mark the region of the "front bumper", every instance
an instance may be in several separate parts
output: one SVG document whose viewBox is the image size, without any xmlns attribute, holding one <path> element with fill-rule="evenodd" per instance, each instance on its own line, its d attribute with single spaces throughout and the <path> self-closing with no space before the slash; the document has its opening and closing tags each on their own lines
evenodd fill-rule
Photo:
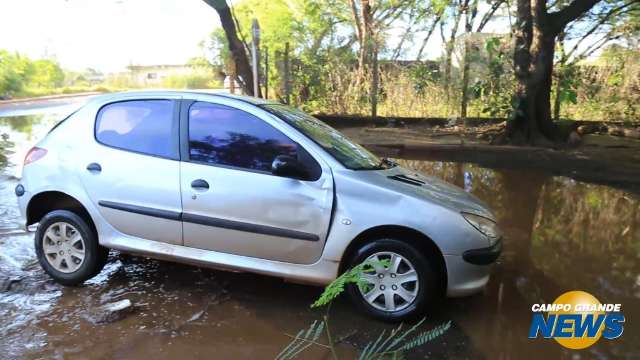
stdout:
<svg viewBox="0 0 640 360">
<path fill-rule="evenodd" d="M 462 258 L 466 261 L 472 264 L 477 265 L 488 265 L 494 263 L 502 252 L 502 239 L 498 239 L 495 244 L 489 247 L 477 249 L 468 250 L 463 253 Z"/>
<path fill-rule="evenodd" d="M 452 297 L 468 296 L 481 291 L 485 287 L 489 280 L 492 267 L 491 264 L 497 260 L 502 250 L 502 240 L 500 239 L 494 245 L 490 247 L 465 251 L 462 255 L 444 255 L 447 271 L 447 296 Z"/>
</svg>

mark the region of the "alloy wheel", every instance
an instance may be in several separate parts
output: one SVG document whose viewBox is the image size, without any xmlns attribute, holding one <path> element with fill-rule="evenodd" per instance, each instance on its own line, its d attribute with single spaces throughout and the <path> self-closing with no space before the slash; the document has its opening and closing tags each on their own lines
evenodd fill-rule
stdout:
<svg viewBox="0 0 640 360">
<path fill-rule="evenodd" d="M 393 312 L 403 310 L 412 304 L 415 300 L 418 294 L 419 284 L 419 278 L 414 266 L 408 259 L 399 254 L 392 252 L 378 252 L 368 257 L 364 262 L 369 262 L 373 265 L 367 268 L 362 276 L 363 283 L 358 288 L 364 300 L 370 305 L 377 309 L 388 312 Z"/>
<path fill-rule="evenodd" d="M 44 234 L 42 241 L 42 245 L 44 255 L 48 263 L 56 270 L 63 273 L 73 273 L 81 267 L 85 258 L 85 244 L 81 234 L 73 225 L 65 222 L 56 222 L 48 227 Z"/>
</svg>

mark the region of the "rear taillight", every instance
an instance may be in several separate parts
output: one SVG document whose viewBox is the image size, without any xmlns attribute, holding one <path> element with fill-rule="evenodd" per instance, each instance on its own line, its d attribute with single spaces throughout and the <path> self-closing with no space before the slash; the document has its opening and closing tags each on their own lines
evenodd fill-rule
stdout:
<svg viewBox="0 0 640 360">
<path fill-rule="evenodd" d="M 25 157 L 24 161 L 24 165 L 34 162 L 42 158 L 47 154 L 47 150 L 43 148 L 36 147 L 32 147 L 29 151 Z"/>
</svg>

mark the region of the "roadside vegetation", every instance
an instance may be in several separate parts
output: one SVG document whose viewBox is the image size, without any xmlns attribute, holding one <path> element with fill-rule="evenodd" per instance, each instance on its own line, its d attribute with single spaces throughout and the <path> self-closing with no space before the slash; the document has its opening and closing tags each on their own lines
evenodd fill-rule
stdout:
<svg viewBox="0 0 640 360">
<path fill-rule="evenodd" d="M 208 45 L 212 65 L 237 76 L 246 93 L 253 94 L 253 86 L 246 68 L 251 38 L 251 21 L 257 18 L 262 30 L 260 44 L 262 53 L 268 53 L 271 60 L 268 90 L 264 86 L 259 90 L 283 101 L 290 97 L 292 103 L 312 112 L 355 115 L 427 117 L 493 117 L 508 118 L 505 142 L 539 144 L 560 140 L 555 120 L 562 119 L 610 121 L 638 121 L 640 85 L 640 2 L 633 0 L 608 0 L 560 1 L 526 0 L 511 1 L 493 0 L 372 1 L 244 0 L 233 2 L 233 8 L 224 0 L 205 0 L 220 16 L 222 28 L 214 30 Z M 290 73 L 284 74 L 287 43 Z M 292 89 L 288 96 L 285 84 Z"/>
<path fill-rule="evenodd" d="M 106 74 L 90 68 L 80 72 L 64 70 L 54 59 L 33 59 L 18 53 L 12 53 L 0 49 L 0 99 L 26 98 L 52 95 L 69 94 L 88 92 L 110 92 L 153 87 L 162 88 L 187 89 L 222 88 L 222 82 L 214 74 L 214 69 L 208 64 L 202 64 L 200 59 L 194 59 L 190 61 L 191 71 L 186 74 L 172 74 L 151 85 L 142 82 L 132 76 L 130 72 L 126 71 L 120 73 Z"/>
<path fill-rule="evenodd" d="M 85 79 L 82 74 L 64 71 L 56 61 L 51 59 L 33 59 L 18 53 L 12 53 L 0 49 L 0 98 L 6 99 L 24 97 L 33 97 L 58 94 L 64 94 L 93 91 L 102 92 L 110 90 L 102 84 L 92 84 Z"/>
</svg>

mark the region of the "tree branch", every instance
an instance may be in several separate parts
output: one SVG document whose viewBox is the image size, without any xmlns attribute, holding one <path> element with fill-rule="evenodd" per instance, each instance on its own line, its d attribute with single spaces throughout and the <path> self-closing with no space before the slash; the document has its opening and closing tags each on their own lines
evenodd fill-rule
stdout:
<svg viewBox="0 0 640 360">
<path fill-rule="evenodd" d="M 506 2 L 506 0 L 496 0 L 492 5 L 490 9 L 487 13 L 485 13 L 480 22 L 477 29 L 476 28 L 476 32 L 481 32 L 488 23 L 493 17 L 495 13 L 499 8 L 502 4 Z"/>
<path fill-rule="evenodd" d="M 632 5 L 635 2 L 633 1 L 630 2 L 617 7 L 610 10 L 596 23 L 581 37 L 567 54 L 566 57 L 568 59 L 575 53 L 584 40 L 593 34 L 603 25 L 614 15 L 619 13 L 626 8 Z"/>
<path fill-rule="evenodd" d="M 394 51 L 392 57 L 393 60 L 398 60 L 396 59 L 400 56 L 402 49 L 402 48 L 405 42 L 409 37 L 415 24 L 415 22 L 410 22 L 405 31 Z M 412 18 L 414 13 L 413 9 L 410 14 L 410 18 Z"/>
<path fill-rule="evenodd" d="M 362 43 L 362 32 L 361 23 L 358 10 L 356 4 L 355 0 L 350 1 L 355 30 L 356 30 L 356 35 L 359 43 Z"/>
<path fill-rule="evenodd" d="M 440 12 L 434 20 L 427 34 L 423 40 L 423 41 L 416 57 L 416 60 L 419 61 L 421 60 L 424 49 L 429 40 L 439 23 L 441 23 L 443 12 Z"/>
<path fill-rule="evenodd" d="M 593 8 L 600 0 L 573 0 L 570 4 L 561 10 L 548 14 L 549 23 L 554 33 L 556 34 L 562 30 L 565 26 Z"/>
</svg>

